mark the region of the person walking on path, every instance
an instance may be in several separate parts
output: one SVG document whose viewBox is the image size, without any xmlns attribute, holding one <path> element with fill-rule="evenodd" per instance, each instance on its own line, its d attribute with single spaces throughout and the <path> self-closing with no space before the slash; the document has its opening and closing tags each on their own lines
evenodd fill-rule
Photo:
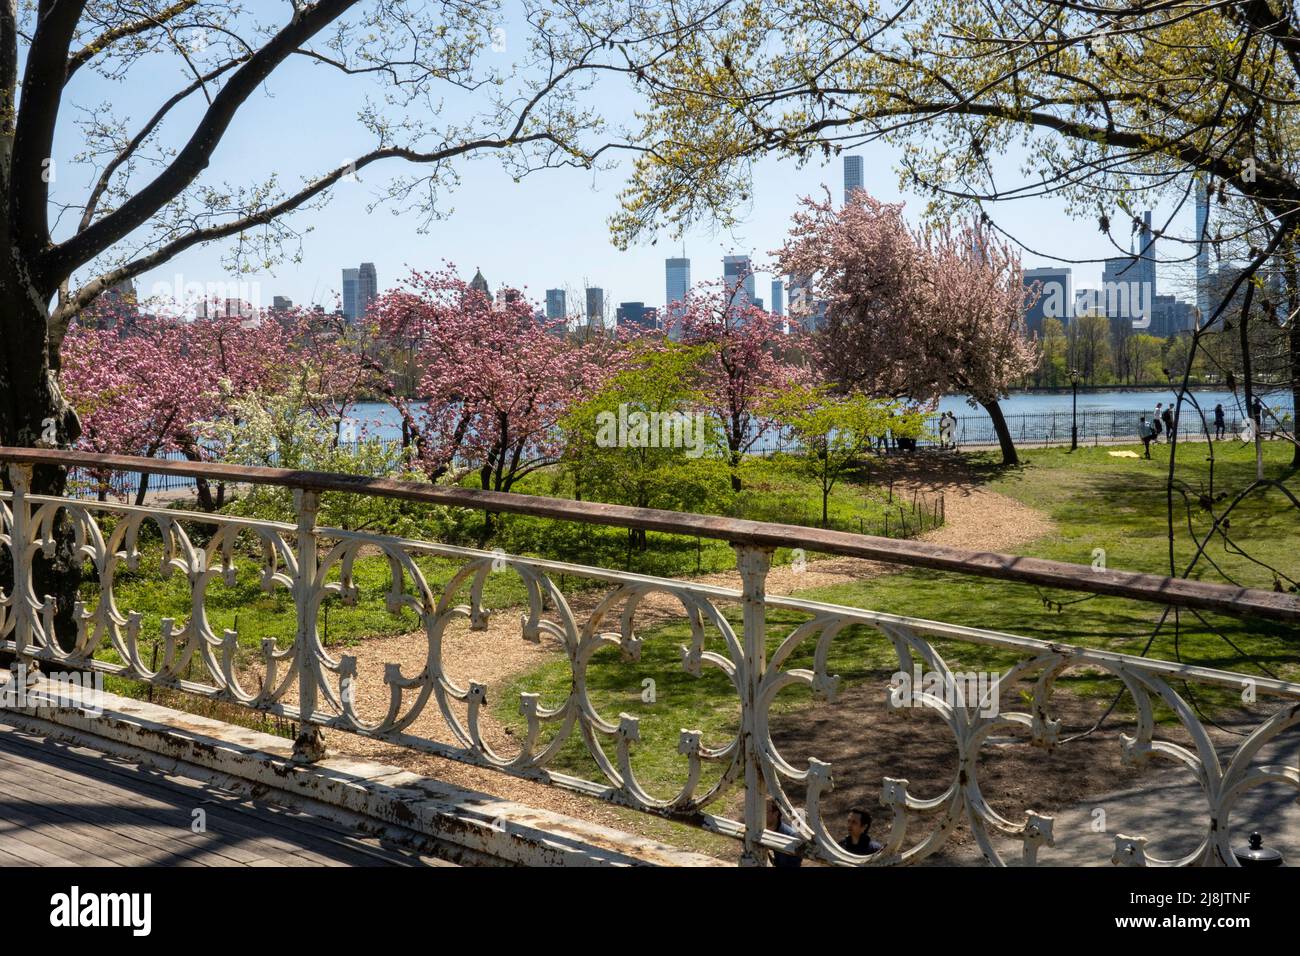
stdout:
<svg viewBox="0 0 1300 956">
<path fill-rule="evenodd" d="M 1139 426 L 1139 436 L 1144 446 L 1144 456 L 1147 460 L 1151 458 L 1150 449 L 1151 442 L 1155 436 L 1155 433 L 1151 423 L 1144 415 Z"/>
<path fill-rule="evenodd" d="M 1214 412 L 1214 424 L 1216 436 L 1216 440 L 1223 441 L 1226 426 L 1225 417 L 1225 413 L 1222 403 L 1216 405 Z"/>
<path fill-rule="evenodd" d="M 1153 441 L 1159 443 L 1162 426 L 1162 403 L 1156 403 L 1155 410 L 1151 423 L 1153 430 Z"/>
<path fill-rule="evenodd" d="M 940 446 L 941 450 L 947 450 L 955 447 L 954 437 L 955 425 L 955 415 L 949 411 L 944 411 L 940 417 L 939 424 Z"/>
<path fill-rule="evenodd" d="M 1166 443 L 1174 443 L 1176 436 L 1176 425 L 1172 404 L 1165 408 L 1161 416 L 1164 424 L 1167 436 Z"/>
</svg>

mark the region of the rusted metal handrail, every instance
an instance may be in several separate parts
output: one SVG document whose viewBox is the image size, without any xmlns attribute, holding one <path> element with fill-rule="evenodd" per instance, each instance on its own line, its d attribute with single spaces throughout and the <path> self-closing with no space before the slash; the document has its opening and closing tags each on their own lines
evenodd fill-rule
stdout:
<svg viewBox="0 0 1300 956">
<path fill-rule="evenodd" d="M 122 471 L 200 478 L 213 482 L 274 485 L 307 491 L 356 493 L 392 499 L 724 540 L 737 545 L 791 548 L 1069 590 L 1300 624 L 1300 598 L 1292 594 L 1143 573 L 1128 572 L 1044 559 L 948 547 L 920 541 L 902 540 L 793 525 L 610 504 L 442 486 L 384 478 L 299 470 L 0 446 L 0 462 Z"/>
</svg>

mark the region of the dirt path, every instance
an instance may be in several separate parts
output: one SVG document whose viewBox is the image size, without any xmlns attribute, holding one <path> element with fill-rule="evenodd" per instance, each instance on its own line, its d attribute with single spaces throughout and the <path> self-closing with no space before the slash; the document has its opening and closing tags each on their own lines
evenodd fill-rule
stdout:
<svg viewBox="0 0 1300 956">
<path fill-rule="evenodd" d="M 1047 517 L 1005 496 L 986 490 L 964 473 L 940 473 L 925 480 L 895 481 L 895 490 L 944 493 L 946 524 L 923 539 L 948 546 L 1010 552 L 1052 530 Z M 415 753 L 401 747 L 339 733 L 330 735 L 329 746 L 338 751 L 441 777 L 462 786 L 624 829 L 661 826 L 588 799 L 493 772 Z M 546 638 L 540 645 L 521 640 L 517 608 L 494 612 L 486 630 L 471 632 L 464 625 L 455 626 L 444 640 L 443 660 L 450 677 L 463 685 L 472 679 L 488 686 L 490 693 L 512 679 L 557 658 L 563 648 Z M 414 675 L 424 667 L 427 645 L 421 632 L 394 637 L 369 639 L 346 651 L 358 658 L 358 701 L 376 706 L 387 697 L 382 681 L 384 663 L 400 663 L 403 674 Z M 897 569 L 882 563 L 850 558 L 829 558 L 810 562 L 802 572 L 786 564 L 772 569 L 767 582 L 768 593 L 785 594 L 878 576 Z M 644 601 L 636 619 L 640 630 L 681 617 L 681 606 L 666 595 L 655 594 Z M 432 701 L 407 733 L 450 743 L 455 741 Z M 489 745 L 508 755 L 518 751 L 508 729 L 485 718 L 484 736 Z M 606 591 L 592 591 L 568 596 L 577 619 L 584 622 Z M 739 589 L 739 573 L 729 571 L 690 578 L 697 583 Z"/>
</svg>

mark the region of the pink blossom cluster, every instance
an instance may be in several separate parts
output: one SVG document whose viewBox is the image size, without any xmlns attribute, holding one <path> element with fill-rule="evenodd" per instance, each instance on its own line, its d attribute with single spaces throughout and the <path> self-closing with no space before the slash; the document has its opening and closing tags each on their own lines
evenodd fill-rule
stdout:
<svg viewBox="0 0 1300 956">
<path fill-rule="evenodd" d="M 1038 348 L 1025 329 L 1024 312 L 1035 293 L 1025 291 L 1019 257 L 979 222 L 914 231 L 904 219 L 902 204 L 886 204 L 857 189 L 843 208 L 809 198 L 795 217 L 790 237 L 777 255 L 780 270 L 800 280 L 814 295 L 829 302 L 818 355 L 829 379 L 878 395 L 928 401 L 950 392 L 965 392 L 982 405 L 998 401 L 1015 380 L 1033 370 Z"/>
<path fill-rule="evenodd" d="M 599 388 L 614 364 L 613 349 L 602 336 L 588 342 L 573 341 L 557 324 L 536 320 L 532 306 L 518 290 L 503 290 L 495 300 L 466 284 L 449 266 L 437 271 L 413 273 L 403 289 L 383 295 L 371 308 L 383 338 L 415 350 L 419 371 L 418 394 L 422 404 L 391 397 L 415 443 L 418 458 L 429 478 L 437 480 L 461 463 L 480 472 L 484 487 L 505 491 L 530 471 L 557 459 L 562 439 L 557 423 L 570 406 Z"/>
</svg>

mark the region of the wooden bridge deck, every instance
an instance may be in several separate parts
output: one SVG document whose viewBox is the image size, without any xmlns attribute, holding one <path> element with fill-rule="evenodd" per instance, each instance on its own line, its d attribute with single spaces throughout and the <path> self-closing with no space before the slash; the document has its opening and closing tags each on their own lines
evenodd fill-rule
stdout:
<svg viewBox="0 0 1300 956">
<path fill-rule="evenodd" d="M 114 759 L 96 751 L 74 747 L 0 726 L 0 866 L 411 866 L 450 865 L 438 860 L 396 852 L 331 821 L 186 778 L 164 774 Z M 203 810 L 203 831 L 194 832 L 195 810 Z"/>
</svg>

